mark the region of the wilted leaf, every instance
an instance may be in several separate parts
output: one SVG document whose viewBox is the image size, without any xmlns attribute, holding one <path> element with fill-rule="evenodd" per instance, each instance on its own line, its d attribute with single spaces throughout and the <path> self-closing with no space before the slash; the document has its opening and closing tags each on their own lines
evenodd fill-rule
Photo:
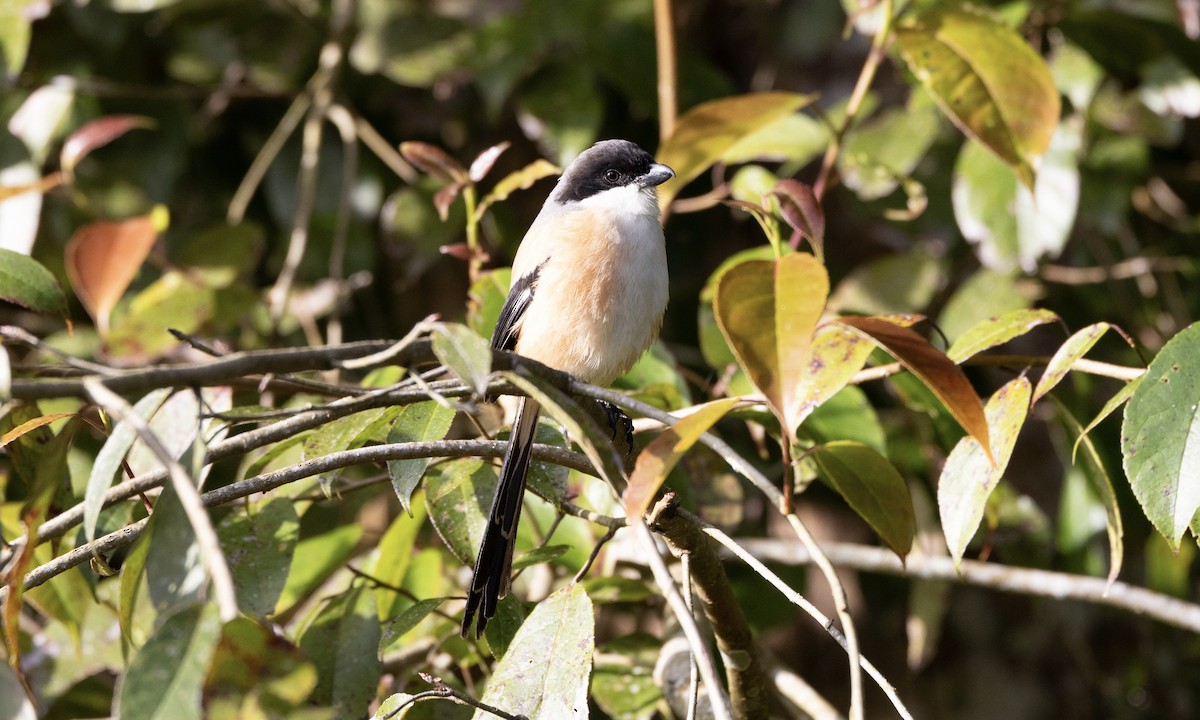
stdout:
<svg viewBox="0 0 1200 720">
<path fill-rule="evenodd" d="M 637 518 L 643 516 L 667 476 L 691 446 L 738 402 L 738 398 L 724 398 L 697 406 L 673 426 L 665 430 L 640 452 L 623 497 L 623 504 L 627 518 Z"/>
<path fill-rule="evenodd" d="M 135 655 L 123 677 L 119 694 L 114 703 L 119 716 L 128 720 L 155 719 L 168 717 L 185 720 L 202 718 L 201 693 L 210 663 L 220 638 L 221 625 L 216 608 L 211 603 L 186 609 L 170 617 Z"/>
<path fill-rule="evenodd" d="M 937 396 L 966 432 L 979 442 L 985 455 L 991 456 L 988 426 L 982 402 L 960 368 L 946 356 L 913 330 L 878 317 L 842 317 L 837 321 L 860 332 L 871 339 L 917 376 Z"/>
<path fill-rule="evenodd" d="M 768 124 L 797 111 L 811 101 L 811 97 L 792 93 L 770 92 L 727 97 L 703 103 L 689 110 L 680 117 L 672 134 L 659 149 L 658 160 L 675 170 L 675 177 L 660 186 L 658 192 L 661 206 L 666 207 L 682 188 L 709 168 L 740 141 Z"/>
<path fill-rule="evenodd" d="M 561 170 L 558 166 L 544 159 L 539 158 L 533 162 L 501 179 L 483 199 L 479 204 L 476 216 L 481 217 L 488 207 L 494 203 L 506 200 L 513 192 L 530 188 L 538 180 L 560 174 Z"/>
<path fill-rule="evenodd" d="M 1027 416 L 1031 392 L 1030 382 L 1019 376 L 1002 387 L 989 399 L 986 409 L 986 419 L 992 443 L 990 456 L 973 436 L 962 437 L 945 462 L 938 484 L 938 503 L 941 521 L 949 550 L 957 566 L 982 519 L 987 501 L 1008 464 L 1018 435 Z"/>
<path fill-rule="evenodd" d="M 466 326 L 457 324 L 439 324 L 434 326 L 432 334 L 432 348 L 439 361 L 451 370 L 480 397 L 485 394 L 491 368 L 491 350 L 487 341 Z"/>
<path fill-rule="evenodd" d="M 98 118 L 87 123 L 72 133 L 64 143 L 60 155 L 60 166 L 65 173 L 72 175 L 77 164 L 94 150 L 108 144 L 134 129 L 146 129 L 154 127 L 154 121 L 148 117 L 132 115 L 113 115 Z"/>
<path fill-rule="evenodd" d="M 1060 114 L 1060 100 L 1050 72 L 1044 61 L 1016 32 L 981 9 L 968 5 L 936 4 L 928 11 L 904 19 L 896 29 L 896 44 L 905 63 L 938 103 L 944 112 L 963 132 L 980 141 L 1013 168 L 1026 186 L 1032 187 L 1037 159 L 1047 148 Z"/>
<path fill-rule="evenodd" d="M 128 288 L 154 244 L 160 232 L 165 229 L 161 212 L 117 221 L 98 221 L 80 227 L 72 236 L 66 247 L 66 268 L 76 293 L 95 322 L 100 335 L 107 334 L 111 311 Z"/>
<path fill-rule="evenodd" d="M 1100 322 L 1088 326 L 1076 332 L 1057 350 L 1048 363 L 1036 387 L 1033 397 L 1035 403 L 1048 392 L 1058 385 L 1078 360 L 1084 356 L 1109 329 L 1115 329 L 1128 339 L 1120 329 L 1105 322 Z"/>
<path fill-rule="evenodd" d="M 1174 550 L 1178 550 L 1180 541 L 1200 506 L 1200 365 L 1195 361 L 1200 355 L 1200 324 L 1192 324 L 1169 340 L 1152 362 L 1125 409 L 1121 440 L 1124 468 L 1132 489 L 1146 516 Z"/>
<path fill-rule="evenodd" d="M 404 406 L 400 411 L 388 432 L 386 442 L 391 443 L 405 443 L 443 440 L 455 416 L 455 411 L 442 406 L 433 400 Z M 415 458 L 413 459 L 388 461 L 387 465 L 393 488 L 404 509 L 412 516 L 411 498 L 432 458 Z"/>
<path fill-rule="evenodd" d="M 1041 309 L 1017 309 L 989 319 L 972 327 L 957 338 L 945 354 L 956 363 L 961 363 L 967 359 L 985 350 L 998 346 L 1023 335 L 1041 325 L 1056 321 L 1060 318 L 1052 311 Z"/>
<path fill-rule="evenodd" d="M 818 446 L 812 453 L 822 476 L 877 533 L 893 552 L 903 559 L 910 550 L 916 529 L 912 501 L 906 481 L 887 459 L 866 445 L 849 441 L 835 441 Z"/>
<path fill-rule="evenodd" d="M 438 147 L 426 143 L 414 141 L 400 143 L 399 149 L 403 157 L 418 168 L 444 183 L 464 183 L 470 180 L 467 171 L 460 163 Z"/>
<path fill-rule="evenodd" d="M 533 720 L 558 720 L 562 718 L 587 716 L 588 688 L 594 652 L 594 621 L 591 602 L 581 584 L 573 583 L 554 593 L 537 605 L 522 625 L 495 670 L 481 701 Z M 481 711 L 475 717 L 484 717 Z"/>
<path fill-rule="evenodd" d="M 50 272 L 38 262 L 27 256 L 4 248 L 0 248 L 0 299 L 14 303 L 35 312 L 56 314 L 66 318 L 67 312 L 66 298 L 58 282 Z"/>
<path fill-rule="evenodd" d="M 734 266 L 722 275 L 717 285 L 714 307 L 719 326 L 742 366 L 786 425 L 786 434 L 792 437 L 802 415 L 802 398 L 798 393 L 801 381 L 809 371 L 813 332 L 823 310 L 828 291 L 828 277 L 824 268 L 813 256 L 806 253 L 795 253 L 772 261 L 750 260 Z"/>
</svg>

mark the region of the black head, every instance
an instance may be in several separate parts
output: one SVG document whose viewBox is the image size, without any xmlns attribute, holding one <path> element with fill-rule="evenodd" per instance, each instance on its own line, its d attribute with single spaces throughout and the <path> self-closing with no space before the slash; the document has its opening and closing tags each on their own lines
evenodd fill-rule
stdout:
<svg viewBox="0 0 1200 720">
<path fill-rule="evenodd" d="M 563 203 L 580 201 L 607 190 L 636 184 L 642 187 L 653 187 L 672 177 L 673 173 L 665 166 L 655 163 L 653 156 L 635 144 L 625 140 L 604 140 L 596 143 L 569 164 L 559 182 L 557 190 L 557 200 Z"/>
</svg>

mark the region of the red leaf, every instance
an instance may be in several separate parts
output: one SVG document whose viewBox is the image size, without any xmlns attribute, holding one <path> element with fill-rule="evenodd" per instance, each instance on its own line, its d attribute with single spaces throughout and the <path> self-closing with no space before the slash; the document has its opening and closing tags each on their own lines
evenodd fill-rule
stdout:
<svg viewBox="0 0 1200 720">
<path fill-rule="evenodd" d="M 771 194 L 779 200 L 781 211 L 786 222 L 796 231 L 808 238 L 819 260 L 823 255 L 823 243 L 825 227 L 825 219 L 823 210 L 811 186 L 789 179 L 785 179 L 778 182 Z"/>
<path fill-rule="evenodd" d="M 409 141 L 400 144 L 399 149 L 402 155 L 407 161 L 428 174 L 444 182 L 466 182 L 469 178 L 467 172 L 460 163 L 438 147 L 423 142 Z"/>
<path fill-rule="evenodd" d="M 107 332 L 109 315 L 132 281 L 152 248 L 163 223 L 157 212 L 118 221 L 101 221 L 82 226 L 73 235 L 66 248 L 66 267 L 72 286 L 95 322 L 99 332 L 103 335 Z"/>
<path fill-rule="evenodd" d="M 60 153 L 60 166 L 68 175 L 72 174 L 78 163 L 94 150 L 109 143 L 134 129 L 148 129 L 154 127 L 154 121 L 150 118 L 134 115 L 114 115 L 99 118 L 87 123 L 70 135 L 65 142 Z"/>
</svg>

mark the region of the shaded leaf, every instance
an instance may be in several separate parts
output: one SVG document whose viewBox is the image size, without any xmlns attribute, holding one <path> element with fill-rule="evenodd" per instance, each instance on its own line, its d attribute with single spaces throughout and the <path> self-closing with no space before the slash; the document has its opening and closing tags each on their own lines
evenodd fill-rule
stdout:
<svg viewBox="0 0 1200 720">
<path fill-rule="evenodd" d="M 102 336 L 107 333 L 111 311 L 130 285 L 153 246 L 160 232 L 164 229 L 162 218 L 152 214 L 116 221 L 98 221 L 83 226 L 76 230 L 66 246 L 66 268 L 74 290 L 95 322 Z"/>
<path fill-rule="evenodd" d="M 1055 353 L 1049 361 L 1036 387 L 1033 398 L 1034 403 L 1060 383 L 1075 363 L 1086 354 L 1109 329 L 1115 329 L 1129 340 L 1121 330 L 1105 322 L 1100 322 L 1088 326 L 1074 333 Z"/>
<path fill-rule="evenodd" d="M 0 300 L 13 303 L 35 312 L 56 314 L 65 318 L 68 312 L 65 294 L 55 277 L 42 264 L 23 254 L 8 249 L 0 248 Z"/>
<path fill-rule="evenodd" d="M 1125 471 L 1133 491 L 1146 516 L 1174 550 L 1178 550 L 1180 541 L 1200 506 L 1200 365 L 1195 361 L 1200 355 L 1200 324 L 1192 324 L 1168 341 L 1151 363 L 1125 409 L 1121 433 L 1121 444 Z"/>
<path fill-rule="evenodd" d="M 431 522 L 444 543 L 460 562 L 468 565 L 474 561 L 477 548 L 482 539 L 488 510 L 498 481 L 495 467 L 478 459 L 458 459 L 438 464 L 425 493 L 426 504 Z"/>
<path fill-rule="evenodd" d="M 811 186 L 791 179 L 783 179 L 778 182 L 771 194 L 778 200 L 783 217 L 792 229 L 808 239 L 818 260 L 824 260 L 824 242 L 825 220 L 824 211 Z M 792 243 L 795 248 L 799 243 Z"/>
<path fill-rule="evenodd" d="M 914 90 L 906 107 L 891 109 L 865 123 L 853 127 L 838 158 L 839 174 L 844 184 L 856 193 L 859 199 L 866 201 L 876 200 L 888 196 L 912 174 L 939 134 L 942 124 L 937 108 L 926 93 Z"/>
<path fill-rule="evenodd" d="M 812 336 L 824 306 L 828 291 L 828 277 L 823 266 L 810 254 L 796 253 L 771 261 L 750 260 L 731 267 L 718 280 L 714 303 L 714 308 L 719 326 L 742 367 L 764 394 L 776 413 L 784 421 L 786 434 L 792 436 L 801 416 L 803 399 L 797 392 L 802 378 L 807 374 L 811 357 Z"/>
<path fill-rule="evenodd" d="M 1047 64 L 1016 32 L 981 9 L 968 5 L 937 4 L 927 11 L 903 19 L 896 29 L 896 43 L 903 61 L 934 98 L 948 117 L 965 133 L 978 140 L 1013 168 L 1026 186 L 1033 187 L 1036 159 L 1048 148 L 1060 111 L 1060 98 Z"/>
<path fill-rule="evenodd" d="M 470 180 L 465 168 L 457 161 L 440 148 L 423 142 L 408 141 L 400 143 L 399 150 L 403 157 L 415 166 L 442 182 L 447 183 L 464 183 Z"/>
<path fill-rule="evenodd" d="M 985 455 L 991 456 L 988 422 L 985 418 L 983 404 L 959 367 L 922 337 L 911 329 L 878 317 L 842 317 L 837 321 L 860 332 L 874 341 L 918 377 L 941 401 L 966 432 L 978 441 Z"/>
<path fill-rule="evenodd" d="M 388 432 L 386 443 L 402 443 L 436 441 L 444 439 L 455 416 L 455 411 L 442 406 L 434 401 L 426 401 L 402 407 Z M 415 458 L 413 459 L 388 461 L 387 466 L 393 488 L 404 509 L 412 517 L 411 497 L 429 465 L 431 458 Z"/>
<path fill-rule="evenodd" d="M 692 108 L 680 117 L 671 136 L 665 140 L 659 150 L 658 161 L 674 169 L 676 176 L 659 187 L 660 206 L 666 207 L 682 188 L 718 161 L 739 142 L 770 123 L 795 112 L 811 102 L 811 96 L 780 92 L 767 92 L 728 97 L 702 103 Z"/>
<path fill-rule="evenodd" d="M 573 583 L 554 593 L 537 605 L 522 625 L 491 676 L 481 702 L 536 720 L 560 720 L 567 717 L 583 717 L 587 715 L 589 681 L 592 665 L 595 637 L 591 602 L 581 584 Z M 480 710 L 475 717 L 482 718 L 487 714 Z"/>
<path fill-rule="evenodd" d="M 239 608 L 244 613 L 255 616 L 265 616 L 273 613 L 286 583 L 299 535 L 299 521 L 291 499 L 278 497 L 254 507 L 238 510 L 223 519 L 216 529 L 232 575 Z"/>
<path fill-rule="evenodd" d="M 882 540 L 902 559 L 909 553 L 916 530 L 912 500 L 905 480 L 887 459 L 866 445 L 850 441 L 835 441 L 818 446 L 812 453 L 822 476 L 879 535 Z"/>
<path fill-rule="evenodd" d="M 423 497 L 419 496 L 407 515 L 401 514 L 394 518 L 378 544 L 378 553 L 370 571 L 371 576 L 381 582 L 374 590 L 380 619 L 385 620 L 395 614 L 407 599 L 401 594 L 392 589 L 403 584 L 412 560 L 418 532 L 424 527 L 427 513 Z"/>
<path fill-rule="evenodd" d="M 189 608 L 173 615 L 156 631 L 134 657 L 123 677 L 115 707 L 120 717 L 129 720 L 169 718 L 181 720 L 204 718 L 201 706 L 201 693 L 209 665 L 221 636 L 221 625 L 215 605 L 206 604 Z"/>
<path fill-rule="evenodd" d="M 78 163 L 94 150 L 108 144 L 135 129 L 148 129 L 154 127 L 154 121 L 149 117 L 133 115 L 112 115 L 98 118 L 88 122 L 70 134 L 64 143 L 60 155 L 60 166 L 68 175 L 72 174 Z"/>
<path fill-rule="evenodd" d="M 204 685 L 205 704 L 210 711 L 215 703 L 224 702 L 239 708 L 238 717 L 284 717 L 305 701 L 317 684 L 316 669 L 295 646 L 273 631 L 269 625 L 240 616 L 225 625 Z"/>
<path fill-rule="evenodd" d="M 1018 435 L 1027 416 L 1032 387 L 1026 378 L 1018 377 L 1002 387 L 989 399 L 986 409 L 986 418 L 993 445 L 990 456 L 973 436 L 963 437 L 951 452 L 944 465 L 939 481 L 937 494 L 940 517 L 949 550 L 957 566 L 982 519 L 987 501 L 1008 464 Z"/>
<path fill-rule="evenodd" d="M 1064 404 L 1055 399 L 1055 407 L 1070 435 L 1076 435 L 1073 453 L 1082 445 L 1084 451 L 1081 465 L 1083 473 L 1105 512 L 1105 524 L 1109 547 L 1109 571 L 1107 576 L 1110 586 L 1117 578 L 1123 565 L 1123 522 L 1121 516 L 1119 503 L 1110 476 L 1098 450 L 1078 421 Z"/>
<path fill-rule="evenodd" d="M 1073 447 L 1072 454 L 1072 463 L 1080 442 L 1100 423 L 1126 402 L 1133 394 L 1146 376 L 1142 375 L 1127 383 L 1109 399 L 1093 419 L 1081 431 Z"/>
<path fill-rule="evenodd" d="M 467 186 L 461 182 L 454 182 L 443 187 L 436 192 L 433 199 L 434 205 L 440 219 L 444 222 L 448 221 L 450 207 L 463 189 Z M 446 245 L 441 249 L 445 252 Z"/>
<path fill-rule="evenodd" d="M 353 588 L 331 599 L 316 611 L 300 635 L 298 643 L 304 654 L 316 667 L 318 681 L 311 701 L 332 706 L 334 718 L 365 717 L 380 677 L 379 645 L 381 633 L 372 592 L 362 583 L 356 583 Z"/>
<path fill-rule="evenodd" d="M 381 653 L 385 651 L 418 625 L 444 602 L 447 598 L 430 598 L 417 601 L 404 610 L 389 619 L 383 629 L 379 647 Z"/>
<path fill-rule="evenodd" d="M 956 363 L 961 363 L 967 359 L 983 351 L 1003 344 L 1030 331 L 1039 326 L 1059 320 L 1058 315 L 1051 311 L 1042 309 L 1016 309 L 991 318 L 972 327 L 957 338 L 945 354 Z"/>
<path fill-rule="evenodd" d="M 921 246 L 909 252 L 883 256 L 857 266 L 837 284 L 827 304 L 827 313 L 848 313 L 872 315 L 898 312 L 915 313 L 925 311 L 945 282 L 945 274 L 941 262 L 928 246 Z"/>
<path fill-rule="evenodd" d="M 738 403 L 738 398 L 724 398 L 697 406 L 673 426 L 666 429 L 640 452 L 623 495 L 623 506 L 627 517 L 636 518 L 643 516 L 669 473 L 693 444 L 731 409 Z"/>
<path fill-rule="evenodd" d="M 432 338 L 433 350 L 439 361 L 450 369 L 479 395 L 485 394 L 491 367 L 491 350 L 487 341 L 464 325 L 454 324 L 438 324 L 433 327 Z"/>
<path fill-rule="evenodd" d="M 347 523 L 322 534 L 303 538 L 296 545 L 286 582 L 276 607 L 276 612 L 285 612 L 323 582 L 352 556 L 363 531 L 362 526 L 356 523 Z"/>
</svg>

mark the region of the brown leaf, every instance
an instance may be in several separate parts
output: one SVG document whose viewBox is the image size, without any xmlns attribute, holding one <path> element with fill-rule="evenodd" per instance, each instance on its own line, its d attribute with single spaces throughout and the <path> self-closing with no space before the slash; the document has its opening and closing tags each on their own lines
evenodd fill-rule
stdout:
<svg viewBox="0 0 1200 720">
<path fill-rule="evenodd" d="M 134 115 L 113 115 L 99 118 L 87 123 L 70 135 L 65 142 L 60 153 L 60 165 L 63 171 L 70 176 L 80 161 L 93 151 L 117 139 L 133 129 L 151 129 L 155 124 L 152 118 Z"/>
<path fill-rule="evenodd" d="M 428 174 L 443 182 L 457 182 L 464 183 L 469 180 L 468 174 L 461 164 L 441 149 L 430 144 L 414 141 L 400 143 L 399 149 L 403 157 L 412 164 Z"/>
<path fill-rule="evenodd" d="M 480 153 L 471 164 L 468 175 L 471 182 L 477 183 L 481 180 L 489 173 L 498 157 L 512 145 L 506 141 L 489 148 Z"/>
<path fill-rule="evenodd" d="M 465 187 L 465 183 L 458 182 L 454 182 L 442 188 L 435 194 L 434 203 L 440 218 L 444 223 L 448 218 L 449 208 L 457 197 L 461 190 Z"/>
<path fill-rule="evenodd" d="M 960 367 L 915 331 L 880 317 L 839 317 L 838 322 L 863 334 L 871 339 L 917 376 L 942 402 L 967 433 L 978 441 L 987 455 L 991 458 L 987 421 L 982 402 Z"/>
<path fill-rule="evenodd" d="M 808 239 L 818 259 L 823 257 L 823 245 L 825 226 L 825 219 L 822 207 L 813 190 L 810 186 L 791 179 L 785 179 L 779 181 L 770 193 L 778 199 L 784 220 L 796 231 Z M 798 240 L 793 246 L 798 245 Z"/>
<path fill-rule="evenodd" d="M 66 250 L 66 269 L 74 290 L 95 322 L 99 333 L 107 334 L 109 315 L 132 281 L 152 248 L 160 230 L 163 226 L 162 213 L 157 210 L 151 214 L 118 221 L 98 221 L 80 227 L 69 241 Z"/>
</svg>

